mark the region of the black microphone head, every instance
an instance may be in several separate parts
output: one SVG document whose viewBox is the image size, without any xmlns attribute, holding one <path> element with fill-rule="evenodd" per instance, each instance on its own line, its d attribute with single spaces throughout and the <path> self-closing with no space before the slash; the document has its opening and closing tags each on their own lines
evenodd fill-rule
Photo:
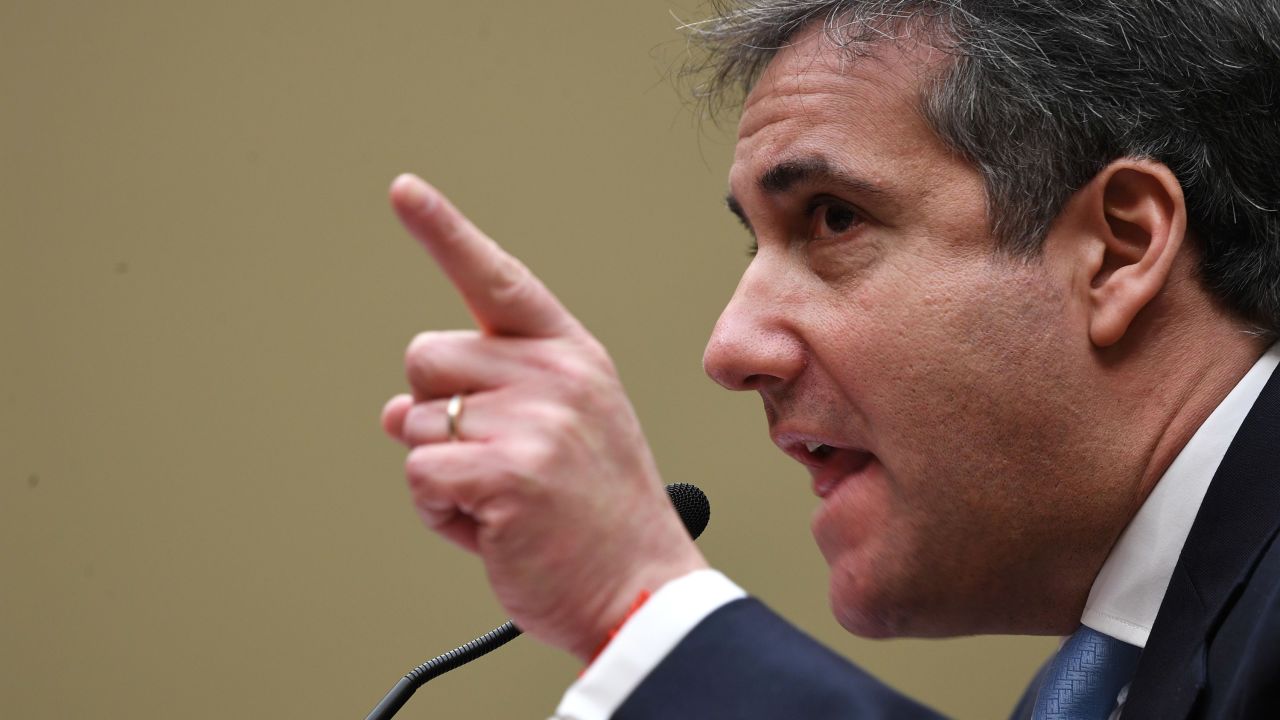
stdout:
<svg viewBox="0 0 1280 720">
<path fill-rule="evenodd" d="M 709 500 L 703 491 L 694 485 L 686 483 L 674 483 L 666 486 L 666 490 L 673 505 L 690 536 L 695 539 L 704 531 L 709 521 L 710 513 Z"/>
</svg>

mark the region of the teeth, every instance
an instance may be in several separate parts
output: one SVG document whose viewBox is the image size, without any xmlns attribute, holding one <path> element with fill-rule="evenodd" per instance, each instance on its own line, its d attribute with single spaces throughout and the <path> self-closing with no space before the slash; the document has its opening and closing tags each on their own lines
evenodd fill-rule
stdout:
<svg viewBox="0 0 1280 720">
<path fill-rule="evenodd" d="M 811 453 L 815 451 L 819 448 L 824 446 L 824 444 L 819 442 L 806 442 L 805 445 L 807 449 Z"/>
</svg>

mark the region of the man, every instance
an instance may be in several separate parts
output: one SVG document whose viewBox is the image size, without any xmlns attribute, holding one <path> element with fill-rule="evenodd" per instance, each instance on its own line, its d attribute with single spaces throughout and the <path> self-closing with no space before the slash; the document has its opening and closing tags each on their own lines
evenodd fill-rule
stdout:
<svg viewBox="0 0 1280 720">
<path fill-rule="evenodd" d="M 775 444 L 809 468 L 822 503 L 811 528 L 831 571 L 830 605 L 844 627 L 863 636 L 941 636 L 992 632 L 1070 635 L 1014 712 L 1017 717 L 1268 717 L 1280 709 L 1280 552 L 1271 546 L 1280 524 L 1280 381 L 1270 377 L 1280 358 L 1280 187 L 1272 170 L 1280 153 L 1280 11 L 1261 2 L 1012 3 L 758 0 L 695 29 L 711 45 L 712 90 L 746 86 L 728 201 L 757 243 L 755 256 L 706 347 L 706 371 L 724 387 L 760 393 Z M 466 221 L 437 191 L 406 175 L 391 187 L 395 208 L 456 284 L 482 327 L 478 332 L 424 333 L 411 344 L 406 359 L 412 393 L 389 401 L 383 425 L 412 448 L 405 467 L 426 524 L 483 559 L 498 598 L 525 630 L 588 661 L 605 646 L 557 711 L 564 717 L 925 717 L 931 714 L 812 643 L 708 567 L 669 510 L 643 437 L 604 351 L 536 279 Z"/>
</svg>

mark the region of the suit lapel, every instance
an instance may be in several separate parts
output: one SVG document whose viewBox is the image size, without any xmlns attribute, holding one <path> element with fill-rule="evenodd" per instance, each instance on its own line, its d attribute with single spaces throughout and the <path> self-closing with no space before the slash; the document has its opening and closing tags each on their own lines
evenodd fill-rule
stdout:
<svg viewBox="0 0 1280 720">
<path fill-rule="evenodd" d="M 1184 719 L 1193 709 L 1206 678 L 1206 646 L 1238 589 L 1248 581 L 1262 548 L 1280 525 L 1280 472 L 1277 468 L 1277 438 L 1280 434 L 1280 369 L 1273 373 L 1232 442 L 1209 487 L 1177 563 L 1131 687 L 1125 711 L 1129 717 L 1156 717 L 1172 720 Z"/>
</svg>

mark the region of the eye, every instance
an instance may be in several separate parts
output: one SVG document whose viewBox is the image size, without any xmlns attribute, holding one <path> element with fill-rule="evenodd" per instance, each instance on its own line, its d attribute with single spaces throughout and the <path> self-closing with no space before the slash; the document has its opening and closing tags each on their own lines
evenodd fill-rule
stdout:
<svg viewBox="0 0 1280 720">
<path fill-rule="evenodd" d="M 851 206 L 832 198 L 817 198 L 809 205 L 810 231 L 809 238 L 817 240 L 831 238 L 844 234 L 861 222 L 862 218 L 859 212 Z"/>
<path fill-rule="evenodd" d="M 748 257 L 754 258 L 758 253 L 758 242 L 753 238 L 750 242 L 746 250 Z"/>
</svg>

